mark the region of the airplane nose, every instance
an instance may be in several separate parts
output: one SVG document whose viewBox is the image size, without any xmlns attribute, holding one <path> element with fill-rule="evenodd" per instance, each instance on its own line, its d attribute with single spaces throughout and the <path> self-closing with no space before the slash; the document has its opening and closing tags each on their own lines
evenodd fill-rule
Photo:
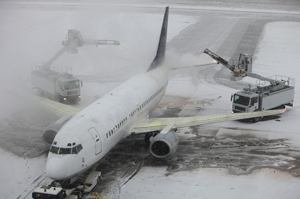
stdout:
<svg viewBox="0 0 300 199">
<path fill-rule="evenodd" d="M 56 180 L 60 180 L 65 178 L 66 177 L 67 167 L 65 161 L 63 159 L 55 157 L 50 157 L 52 158 L 48 159 L 46 166 L 46 175 L 51 179 Z"/>
</svg>

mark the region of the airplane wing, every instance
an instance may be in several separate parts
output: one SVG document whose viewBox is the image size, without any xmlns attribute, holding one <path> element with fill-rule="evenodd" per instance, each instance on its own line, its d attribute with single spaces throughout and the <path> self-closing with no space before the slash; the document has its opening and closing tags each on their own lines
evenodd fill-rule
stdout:
<svg viewBox="0 0 300 199">
<path fill-rule="evenodd" d="M 176 128 L 192 126 L 215 123 L 233 120 L 245 119 L 257 117 L 261 117 L 271 115 L 281 114 L 286 112 L 286 109 L 277 109 L 279 110 L 257 111 L 259 112 L 245 113 L 236 113 L 224 115 L 202 116 L 189 117 L 167 118 L 154 118 L 146 119 L 138 123 L 131 128 L 132 135 L 133 134 L 139 134 L 154 131 L 158 131 L 163 129 L 168 125 L 173 125 L 172 129 Z"/>
<path fill-rule="evenodd" d="M 9 88 L 9 89 L 4 90 L 8 93 L 12 95 L 22 99 L 26 101 L 35 103 L 41 106 L 41 108 L 60 117 L 62 117 L 66 115 L 71 116 L 71 117 L 77 114 L 80 110 L 80 109 L 64 104 L 57 102 L 44 98 L 38 96 L 32 95 L 23 91 L 18 90 Z"/>
</svg>

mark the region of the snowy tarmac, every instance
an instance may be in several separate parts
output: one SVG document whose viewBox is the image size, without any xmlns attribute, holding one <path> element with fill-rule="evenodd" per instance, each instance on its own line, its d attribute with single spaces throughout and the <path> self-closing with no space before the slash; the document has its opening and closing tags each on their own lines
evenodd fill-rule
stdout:
<svg viewBox="0 0 300 199">
<path fill-rule="evenodd" d="M 129 137 L 116 146 L 97 169 L 103 172 L 103 180 L 87 198 L 255 198 L 300 198 L 300 161 L 300 138 L 298 126 L 300 112 L 299 105 L 300 74 L 299 63 L 300 42 L 298 38 L 300 34 L 300 15 L 292 0 L 284 6 L 293 6 L 293 15 L 283 8 L 282 13 L 277 6 L 265 12 L 266 6 L 264 1 L 258 14 L 253 12 L 254 6 L 250 9 L 237 7 L 233 10 L 211 3 L 212 9 L 201 5 L 191 8 L 191 1 L 185 1 L 185 5 L 176 4 L 174 10 L 170 9 L 170 15 L 167 59 L 169 64 L 178 68 L 185 66 L 189 67 L 171 71 L 167 93 L 151 117 L 169 117 L 231 113 L 230 95 L 254 82 L 246 78 L 241 82 L 230 82 L 228 70 L 200 54 L 207 47 L 226 59 L 236 58 L 240 52 L 248 52 L 254 54 L 253 72 L 266 76 L 277 75 L 290 76 L 296 79 L 294 108 L 288 108 L 287 113 L 278 117 L 270 117 L 256 124 L 236 122 L 236 121 L 179 129 L 180 144 L 175 156 L 166 160 L 158 160 L 152 157 L 144 143 L 143 136 Z M 42 143 L 41 136 L 44 127 L 58 120 L 57 116 L 51 115 L 32 104 L 20 100 L 3 92 L 8 87 L 12 86 L 36 94 L 30 83 L 30 74 L 32 63 L 48 61 L 60 48 L 68 29 L 75 28 L 80 30 L 83 36 L 90 39 L 115 39 L 120 41 L 122 47 L 104 46 L 82 48 L 77 55 L 67 54 L 57 60 L 57 64 L 71 66 L 75 76 L 83 80 L 82 101 L 76 107 L 83 108 L 110 90 L 149 65 L 155 52 L 163 11 L 163 4 L 123 6 L 88 6 L 32 3 L 14 5 L 6 4 L 0 7 L 1 34 L 0 45 L 1 89 L 0 138 L 0 156 L 2 160 L 0 165 L 1 187 L 0 198 L 31 198 L 31 192 L 38 184 L 47 184 L 51 181 L 45 175 L 45 166 L 48 148 Z"/>
</svg>

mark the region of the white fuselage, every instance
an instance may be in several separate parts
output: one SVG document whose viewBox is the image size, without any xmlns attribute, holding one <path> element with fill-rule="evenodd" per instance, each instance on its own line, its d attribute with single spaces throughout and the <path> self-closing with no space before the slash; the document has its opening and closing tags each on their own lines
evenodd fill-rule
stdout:
<svg viewBox="0 0 300 199">
<path fill-rule="evenodd" d="M 148 117 L 150 112 L 155 108 L 162 98 L 166 89 L 168 81 L 168 70 L 167 66 L 163 65 L 153 70 L 139 75 L 128 80 L 84 109 L 67 122 L 58 132 L 54 139 L 52 147 L 57 147 L 58 151 L 54 152 L 49 152 L 46 168 L 46 172 L 48 177 L 54 180 L 68 179 L 73 177 L 87 169 L 100 160 L 120 141 L 130 135 L 132 126 L 138 122 Z M 71 152 L 75 146 L 82 145 L 82 149 L 76 153 Z M 63 149 L 69 152 L 62 152 Z"/>
</svg>

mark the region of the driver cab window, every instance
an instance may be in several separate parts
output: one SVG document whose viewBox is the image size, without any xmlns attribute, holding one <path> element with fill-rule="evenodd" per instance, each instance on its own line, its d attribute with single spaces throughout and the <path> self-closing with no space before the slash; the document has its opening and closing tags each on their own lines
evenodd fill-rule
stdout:
<svg viewBox="0 0 300 199">
<path fill-rule="evenodd" d="M 257 104 L 258 99 L 257 101 L 257 97 L 253 97 L 251 100 L 251 105 L 253 106 L 256 102 Z"/>
<path fill-rule="evenodd" d="M 250 57 L 247 57 L 246 59 L 246 63 L 249 64 L 252 62 Z"/>
</svg>

